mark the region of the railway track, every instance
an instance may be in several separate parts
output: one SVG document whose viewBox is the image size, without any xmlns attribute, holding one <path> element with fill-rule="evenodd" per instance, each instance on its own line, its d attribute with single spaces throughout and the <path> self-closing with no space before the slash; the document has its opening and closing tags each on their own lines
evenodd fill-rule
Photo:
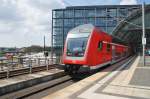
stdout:
<svg viewBox="0 0 150 99">
<path fill-rule="evenodd" d="M 31 98 L 36 99 L 40 99 L 45 96 L 53 93 L 60 90 L 61 89 L 62 89 L 77 82 L 90 76 L 98 72 L 102 72 L 104 70 L 105 72 L 105 69 L 114 68 L 113 70 L 116 70 L 119 66 L 116 65 L 122 65 L 130 59 L 131 59 L 131 57 L 127 59 L 124 60 L 126 61 L 121 61 L 117 63 L 110 66 L 108 65 L 109 66 L 105 66 L 99 69 L 98 70 L 91 73 L 91 71 L 89 74 L 85 73 L 79 74 L 77 75 L 73 78 L 67 75 L 61 78 L 58 78 L 62 80 L 60 80 L 56 79 L 53 84 L 52 86 L 50 83 L 48 83 L 49 85 L 44 84 L 40 86 L 38 91 L 32 92 L 29 94 L 25 95 L 22 97 L 19 98 L 23 99 L 21 98 L 26 99 L 33 99 Z M 133 62 L 135 58 L 131 61 L 131 65 L 132 63 Z M 41 88 L 41 91 L 40 88 L 41 87 L 44 87 L 43 89 Z M 130 65 L 129 63 L 128 65 Z M 114 67 L 115 65 L 115 69 Z"/>
<path fill-rule="evenodd" d="M 0 72 L 0 80 L 2 78 L 6 78 L 20 75 L 26 74 L 33 73 L 41 71 L 47 70 L 47 66 L 39 66 L 35 67 L 32 67 L 32 69 L 30 68 L 25 68 L 19 69 L 8 71 L 4 71 Z M 49 65 L 48 68 L 48 70 L 56 68 L 56 65 Z"/>
</svg>

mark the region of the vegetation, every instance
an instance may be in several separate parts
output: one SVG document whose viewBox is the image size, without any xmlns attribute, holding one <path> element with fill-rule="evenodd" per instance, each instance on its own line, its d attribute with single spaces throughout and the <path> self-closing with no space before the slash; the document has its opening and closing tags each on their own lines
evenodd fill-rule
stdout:
<svg viewBox="0 0 150 99">
<path fill-rule="evenodd" d="M 0 57 L 3 57 L 4 55 L 4 54 L 1 50 L 0 52 Z"/>
<path fill-rule="evenodd" d="M 22 51 L 26 53 L 33 52 L 39 52 L 44 51 L 44 48 L 40 46 L 36 45 L 31 45 L 33 46 L 27 47 L 22 48 Z M 50 51 L 51 49 L 51 47 L 45 47 L 46 52 L 47 51 Z"/>
<path fill-rule="evenodd" d="M 32 52 L 36 53 L 44 51 L 44 47 L 42 46 L 37 45 L 33 45 L 28 47 L 17 48 L 13 47 L 15 48 L 11 48 L 1 47 L 0 50 L 0 57 L 4 56 L 7 52 L 19 52 L 28 53 Z M 58 52 L 60 54 L 62 51 L 62 47 L 54 47 L 53 50 L 53 52 L 57 54 Z M 45 51 L 51 51 L 52 48 L 47 46 L 45 47 Z"/>
</svg>

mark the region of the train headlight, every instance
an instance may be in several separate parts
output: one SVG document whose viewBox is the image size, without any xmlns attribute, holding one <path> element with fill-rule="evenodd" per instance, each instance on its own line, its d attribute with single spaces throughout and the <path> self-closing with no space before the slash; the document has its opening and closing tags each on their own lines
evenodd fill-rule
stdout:
<svg viewBox="0 0 150 99">
<path fill-rule="evenodd" d="M 73 54 L 69 52 L 68 53 L 67 51 L 67 55 L 70 56 Z"/>
</svg>

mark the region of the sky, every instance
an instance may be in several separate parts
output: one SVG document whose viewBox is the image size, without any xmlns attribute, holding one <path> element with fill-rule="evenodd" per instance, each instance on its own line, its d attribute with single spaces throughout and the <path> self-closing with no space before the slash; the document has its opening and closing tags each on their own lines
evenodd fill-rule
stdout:
<svg viewBox="0 0 150 99">
<path fill-rule="evenodd" d="M 0 0 L 0 47 L 24 47 L 34 45 L 43 45 L 43 37 L 46 36 L 46 45 L 49 46 L 51 45 L 51 13 L 52 9 L 63 8 L 64 8 L 67 6 L 75 6 L 94 5 L 124 5 L 139 4 L 143 2 L 143 0 Z M 150 3 L 150 0 L 144 0 L 146 3 Z"/>
</svg>

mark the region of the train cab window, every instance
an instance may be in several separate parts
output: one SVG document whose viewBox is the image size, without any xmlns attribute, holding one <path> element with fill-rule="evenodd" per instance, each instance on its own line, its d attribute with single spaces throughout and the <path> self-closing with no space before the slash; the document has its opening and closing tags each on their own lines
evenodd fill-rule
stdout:
<svg viewBox="0 0 150 99">
<path fill-rule="evenodd" d="M 79 37 L 81 38 L 69 38 L 67 44 L 67 56 L 79 57 L 83 57 L 85 52 L 88 39 L 89 38 L 83 37 Z"/>
<path fill-rule="evenodd" d="M 103 45 L 102 41 L 99 41 L 98 46 L 98 50 L 101 51 L 102 49 L 102 45 Z"/>
<path fill-rule="evenodd" d="M 109 44 L 107 44 L 107 51 L 110 51 L 111 47 L 111 45 Z"/>
</svg>

